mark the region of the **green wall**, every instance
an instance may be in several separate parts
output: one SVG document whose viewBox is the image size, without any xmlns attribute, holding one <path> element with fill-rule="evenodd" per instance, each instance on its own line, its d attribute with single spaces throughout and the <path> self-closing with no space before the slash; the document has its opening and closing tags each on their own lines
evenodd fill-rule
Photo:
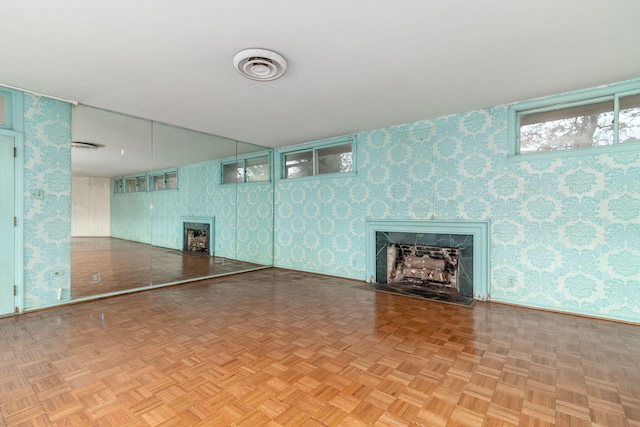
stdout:
<svg viewBox="0 0 640 427">
<path fill-rule="evenodd" d="M 487 220 L 491 222 L 490 295 L 492 300 L 625 320 L 640 321 L 640 146 L 634 142 L 626 152 L 606 154 L 594 152 L 574 156 L 516 161 L 509 160 L 508 107 L 504 105 L 359 133 L 357 137 L 357 175 L 327 179 L 277 180 L 275 190 L 275 266 L 365 280 L 365 220 L 403 219 L 426 220 Z"/>
</svg>

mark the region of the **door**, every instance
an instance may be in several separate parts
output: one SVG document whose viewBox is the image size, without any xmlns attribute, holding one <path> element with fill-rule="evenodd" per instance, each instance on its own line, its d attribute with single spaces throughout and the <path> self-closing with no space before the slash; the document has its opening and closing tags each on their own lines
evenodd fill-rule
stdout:
<svg viewBox="0 0 640 427">
<path fill-rule="evenodd" d="M 14 294 L 15 278 L 15 225 L 14 221 L 15 211 L 15 161 L 14 156 L 15 138 L 0 134 L 0 315 L 13 314 L 15 309 L 15 298 Z"/>
</svg>

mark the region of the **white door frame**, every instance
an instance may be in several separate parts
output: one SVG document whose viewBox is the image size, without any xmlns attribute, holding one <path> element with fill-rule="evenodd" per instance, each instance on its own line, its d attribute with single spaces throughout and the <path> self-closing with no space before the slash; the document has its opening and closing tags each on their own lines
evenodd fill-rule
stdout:
<svg viewBox="0 0 640 427">
<path fill-rule="evenodd" d="M 0 128 L 0 135 L 6 136 L 14 138 L 14 145 L 16 149 L 16 155 L 14 159 L 14 212 L 17 222 L 14 232 L 15 282 L 16 290 L 16 294 L 14 299 L 15 313 L 22 313 L 24 309 L 24 231 L 23 223 L 24 213 L 24 137 L 23 133 Z"/>
</svg>

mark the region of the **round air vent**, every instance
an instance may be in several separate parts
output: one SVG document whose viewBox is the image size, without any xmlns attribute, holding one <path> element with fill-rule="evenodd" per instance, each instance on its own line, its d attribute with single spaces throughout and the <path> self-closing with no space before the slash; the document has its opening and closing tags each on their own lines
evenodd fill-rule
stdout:
<svg viewBox="0 0 640 427">
<path fill-rule="evenodd" d="M 272 51 L 264 49 L 247 49 L 237 53 L 233 59 L 234 66 L 240 74 L 250 79 L 258 81 L 271 81 L 279 78 L 287 71 L 287 62 L 282 56 Z"/>
</svg>

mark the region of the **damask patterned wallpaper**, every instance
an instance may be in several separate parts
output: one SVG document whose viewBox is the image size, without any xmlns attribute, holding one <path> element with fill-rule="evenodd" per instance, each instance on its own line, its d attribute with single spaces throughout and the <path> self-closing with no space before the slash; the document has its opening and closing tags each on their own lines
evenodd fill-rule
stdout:
<svg viewBox="0 0 640 427">
<path fill-rule="evenodd" d="M 154 229 L 154 243 L 175 247 L 175 229 L 180 216 L 216 216 L 217 254 L 235 257 L 237 228 L 239 259 L 268 263 L 270 259 L 271 195 L 275 198 L 274 262 L 276 266 L 360 279 L 364 279 L 365 253 L 365 219 L 462 219 L 491 221 L 491 296 L 494 300 L 640 322 L 640 152 L 634 151 L 616 154 L 593 154 L 542 160 L 507 161 L 507 106 L 501 106 L 364 132 L 357 135 L 357 175 L 343 178 L 276 181 L 274 194 L 269 184 L 240 186 L 237 195 L 234 187 L 219 186 L 219 166 L 215 161 L 180 168 L 180 191 L 148 194 L 113 195 L 112 204 L 113 236 L 140 240 L 146 226 Z M 63 299 L 68 298 L 70 251 L 70 105 L 25 94 L 25 309 L 55 304 L 58 288 L 63 288 Z M 29 198 L 30 189 L 44 189 L 44 199 Z M 151 227 L 148 220 L 149 198 L 153 197 L 154 219 Z M 61 279 L 51 275 L 57 269 L 66 273 Z"/>
<path fill-rule="evenodd" d="M 70 141 L 71 137 L 71 108 L 70 104 L 43 97 L 38 97 L 24 93 L 24 100 L 24 259 L 24 309 L 47 306 L 58 302 L 58 290 L 62 288 L 61 300 L 69 300 L 71 207 L 70 197 L 71 177 Z M 44 190 L 43 198 L 30 197 L 33 189 Z M 59 271 L 62 275 L 54 275 Z"/>
<path fill-rule="evenodd" d="M 640 151 L 612 154 L 593 154 L 544 160 L 508 161 L 507 105 L 359 133 L 357 137 L 357 176 L 308 180 L 277 180 L 275 197 L 275 266 L 360 279 L 365 279 L 365 219 L 487 220 L 491 222 L 491 273 L 490 294 L 492 300 L 640 322 Z"/>
<path fill-rule="evenodd" d="M 272 184 L 268 183 L 239 184 L 237 195 L 235 186 L 231 185 L 220 186 L 220 166 L 217 160 L 181 167 L 178 169 L 179 189 L 146 193 L 111 194 L 111 228 L 113 237 L 137 241 L 174 249 L 181 249 L 182 235 L 182 216 L 196 216 L 215 217 L 215 255 L 246 261 L 270 265 L 272 261 Z"/>
</svg>

